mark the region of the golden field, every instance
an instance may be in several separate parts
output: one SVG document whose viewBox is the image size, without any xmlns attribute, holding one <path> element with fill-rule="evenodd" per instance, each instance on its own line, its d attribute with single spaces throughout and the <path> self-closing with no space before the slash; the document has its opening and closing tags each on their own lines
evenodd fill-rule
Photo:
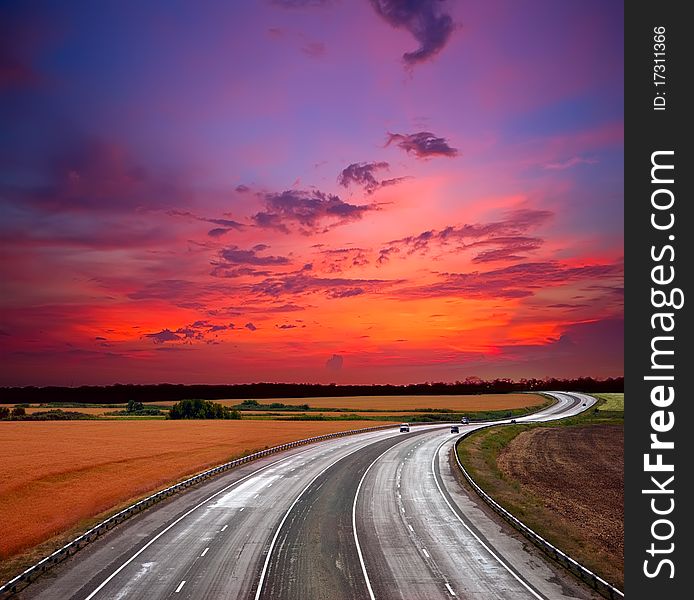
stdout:
<svg viewBox="0 0 694 600">
<path fill-rule="evenodd" d="M 293 406 L 307 404 L 312 408 L 343 408 L 357 411 L 378 411 L 390 414 L 417 409 L 448 409 L 458 412 L 470 412 L 518 408 L 538 406 L 546 402 L 545 398 L 537 394 L 510 393 L 512 394 L 483 394 L 475 395 L 379 396 L 331 397 L 256 399 L 260 404 L 270 404 L 275 402 Z M 227 405 L 239 404 L 243 399 L 216 400 L 214 401 Z M 174 404 L 174 402 L 156 402 L 161 406 Z"/>
<path fill-rule="evenodd" d="M 263 448 L 321 434 L 386 424 L 388 418 L 399 421 L 416 420 L 414 409 L 446 409 L 465 413 L 539 406 L 546 400 L 538 394 L 487 394 L 463 396 L 417 396 L 268 399 L 259 400 L 263 405 L 275 402 L 291 405 L 309 404 L 313 408 L 325 409 L 324 415 L 346 416 L 329 409 L 345 408 L 380 420 L 342 421 L 205 420 L 175 421 L 163 419 L 129 419 L 25 422 L 17 421 L 0 422 L 0 563 L 0 579 L 49 551 L 57 543 L 82 531 L 99 519 L 139 498 L 196 472 Z M 98 416 L 117 407 L 66 408 Z M 237 404 L 241 400 L 222 400 L 225 405 Z M 33 406 L 27 412 L 47 409 Z M 262 417 L 267 412 L 259 411 L 253 417 Z M 156 402 L 160 406 L 174 403 Z M 298 413 L 286 412 L 289 417 Z"/>
<path fill-rule="evenodd" d="M 268 421 L 221 421 L 120 420 L 114 421 L 24 422 L 0 422 L 0 561 L 79 525 L 86 525 L 87 520 L 191 474 L 259 449 L 321 434 L 373 426 L 386 423 L 371 421 L 276 422 Z"/>
<path fill-rule="evenodd" d="M 77 412 L 94 416 L 102 416 L 106 413 L 125 409 L 122 406 L 114 407 L 103 406 L 105 407 L 60 407 L 58 408 L 64 412 Z M 56 409 L 53 407 L 44 407 L 33 405 L 30 406 L 25 408 L 26 414 L 34 414 L 38 412 L 44 412 Z"/>
</svg>

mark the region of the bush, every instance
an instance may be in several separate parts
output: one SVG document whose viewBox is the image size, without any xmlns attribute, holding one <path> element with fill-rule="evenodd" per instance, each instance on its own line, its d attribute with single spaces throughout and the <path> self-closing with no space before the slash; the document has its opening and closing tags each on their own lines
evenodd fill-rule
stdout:
<svg viewBox="0 0 694 600">
<path fill-rule="evenodd" d="M 11 415 L 14 418 L 20 417 L 24 417 L 26 414 L 25 408 L 20 406 L 17 406 L 11 410 Z"/>
<path fill-rule="evenodd" d="M 198 399 L 191 400 L 187 399 L 177 403 L 169 410 L 169 418 L 174 419 L 240 419 L 241 416 L 239 411 L 215 402 Z"/>
<path fill-rule="evenodd" d="M 6 407 L 0 406 L 0 419 L 8 419 L 10 415 L 10 409 Z"/>
</svg>

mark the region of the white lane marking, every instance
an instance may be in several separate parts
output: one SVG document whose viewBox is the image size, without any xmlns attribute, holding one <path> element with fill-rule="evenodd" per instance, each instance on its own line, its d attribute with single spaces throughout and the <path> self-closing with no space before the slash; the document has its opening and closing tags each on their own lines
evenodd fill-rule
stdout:
<svg viewBox="0 0 694 600">
<path fill-rule="evenodd" d="M 246 507 L 241 507 L 239 510 L 239 512 L 243 511 L 245 508 Z"/>
<path fill-rule="evenodd" d="M 207 553 L 209 551 L 209 547 L 207 547 L 207 549 L 206 547 L 202 553 L 201 553 L 200 557 L 204 557 Z"/>
<path fill-rule="evenodd" d="M 175 592 L 175 593 L 179 593 L 185 584 L 186 582 L 186 580 L 183 580 L 176 589 Z"/>
<path fill-rule="evenodd" d="M 158 534 L 122 564 L 93 591 L 85 600 L 90 600 L 100 591 L 119 573 L 151 545 L 180 522 L 195 511 L 216 497 L 257 474 L 277 465 L 299 457 L 311 451 L 312 447 L 306 450 L 301 452 L 278 460 L 256 470 L 216 492 L 187 511 Z M 368 440 L 379 441 L 379 439 L 388 439 L 389 435 L 384 437 L 367 435 L 361 440 Z M 345 442 L 344 446 L 349 445 Z"/>
<path fill-rule="evenodd" d="M 408 523 L 408 528 L 409 526 L 410 531 L 414 533 L 414 530 L 411 524 Z"/>
<path fill-rule="evenodd" d="M 262 571 L 255 596 L 255 600 L 259 600 L 273 550 L 283 525 L 287 519 L 296 504 L 298 503 L 302 496 L 318 478 L 330 468 L 342 460 L 372 444 L 365 445 L 357 448 L 328 465 L 322 470 L 306 485 L 295 499 L 284 515 L 276 530 L 270 545 Z M 375 600 L 369 583 L 367 578 L 367 586 L 371 596 L 371 600 Z M 361 554 L 357 541 L 357 546 L 361 561 Z M 380 441 L 379 438 L 372 443 Z M 354 506 L 353 508 L 353 520 L 354 518 Z M 388 439 L 387 437 L 382 439 Z"/>
<path fill-rule="evenodd" d="M 453 590 L 449 583 L 446 583 L 445 585 L 449 592 L 451 596 L 456 596 L 456 594 Z"/>
<path fill-rule="evenodd" d="M 259 497 L 259 493 L 256 493 L 254 496 L 254 498 L 258 498 Z"/>
<path fill-rule="evenodd" d="M 356 525 L 356 507 L 357 501 L 361 487 L 366 476 L 375 463 L 387 452 L 395 446 L 393 446 L 386 450 L 373 461 L 368 467 L 361 478 L 356 491 L 352 509 L 352 517 L 353 533 L 357 549 L 359 559 L 369 595 L 370 600 L 375 600 L 375 598 L 369 577 L 366 568 L 361 548 L 358 537 Z"/>
<path fill-rule="evenodd" d="M 438 446 L 432 457 L 431 467 L 434 480 L 439 491 L 446 504 L 460 522 L 465 528 L 487 551 L 497 562 L 535 597 L 539 600 L 545 600 L 534 590 L 505 563 L 468 525 L 457 513 L 444 494 L 435 474 L 435 461 L 438 457 L 440 449 L 450 440 L 446 439 Z"/>
<path fill-rule="evenodd" d="M 428 558 L 430 558 L 430 556 L 426 549 L 427 548 L 422 548 L 421 550 L 424 555 Z"/>
<path fill-rule="evenodd" d="M 293 455 L 279 460 L 260 468 L 223 488 L 199 503 L 182 515 L 159 533 L 121 565 L 94 590 L 85 600 L 90 600 L 100 591 L 119 573 L 128 565 L 151 545 L 185 518 L 204 505 L 221 494 L 242 482 L 280 463 L 285 462 L 294 458 L 299 455 Z M 228 527 L 225 525 L 222 531 Z"/>
<path fill-rule="evenodd" d="M 226 524 L 222 527 L 221 532 L 222 532 L 226 530 L 228 526 L 228 524 Z"/>
</svg>

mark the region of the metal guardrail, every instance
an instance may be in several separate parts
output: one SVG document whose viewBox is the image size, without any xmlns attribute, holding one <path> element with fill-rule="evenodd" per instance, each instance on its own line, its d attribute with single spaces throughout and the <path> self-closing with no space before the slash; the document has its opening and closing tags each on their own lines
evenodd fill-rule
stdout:
<svg viewBox="0 0 694 600">
<path fill-rule="evenodd" d="M 454 445 L 454 452 L 457 463 L 463 475 L 476 492 L 492 509 L 546 553 L 560 564 L 589 584 L 600 594 L 611 599 L 624 598 L 624 593 L 601 578 L 593 572 L 557 548 L 501 506 L 482 489 L 473 479 L 461 462 L 458 453 L 458 444 L 472 433 L 497 425 L 488 425 L 468 432 L 461 436 Z"/>
<path fill-rule="evenodd" d="M 263 457 L 297 447 L 320 441 L 366 432 L 398 427 L 398 424 L 377 426 L 316 436 L 272 447 L 222 464 L 202 472 L 159 491 L 129 506 L 97 524 L 70 542 L 34 564 L 12 579 L 0 586 L 0 598 L 8 598 L 26 587 L 39 576 L 95 540 L 110 529 L 134 515 L 164 499 L 191 486 L 231 469 Z"/>
</svg>

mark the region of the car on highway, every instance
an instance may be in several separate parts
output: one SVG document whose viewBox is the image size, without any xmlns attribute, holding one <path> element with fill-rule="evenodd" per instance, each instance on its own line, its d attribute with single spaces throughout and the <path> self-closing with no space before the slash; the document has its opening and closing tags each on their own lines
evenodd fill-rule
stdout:
<svg viewBox="0 0 694 600">
<path fill-rule="evenodd" d="M 400 432 L 408 432 L 410 431 L 410 427 L 408 423 L 402 423 L 400 426 Z"/>
<path fill-rule="evenodd" d="M 516 424 L 516 420 L 515 419 L 511 419 L 511 424 Z"/>
<path fill-rule="evenodd" d="M 468 424 L 469 424 L 469 418 L 467 416 L 463 416 L 461 419 L 461 423 L 465 425 Z"/>
<path fill-rule="evenodd" d="M 452 425 L 451 428 L 451 433 L 459 433 L 459 426 L 457 425 Z"/>
</svg>

